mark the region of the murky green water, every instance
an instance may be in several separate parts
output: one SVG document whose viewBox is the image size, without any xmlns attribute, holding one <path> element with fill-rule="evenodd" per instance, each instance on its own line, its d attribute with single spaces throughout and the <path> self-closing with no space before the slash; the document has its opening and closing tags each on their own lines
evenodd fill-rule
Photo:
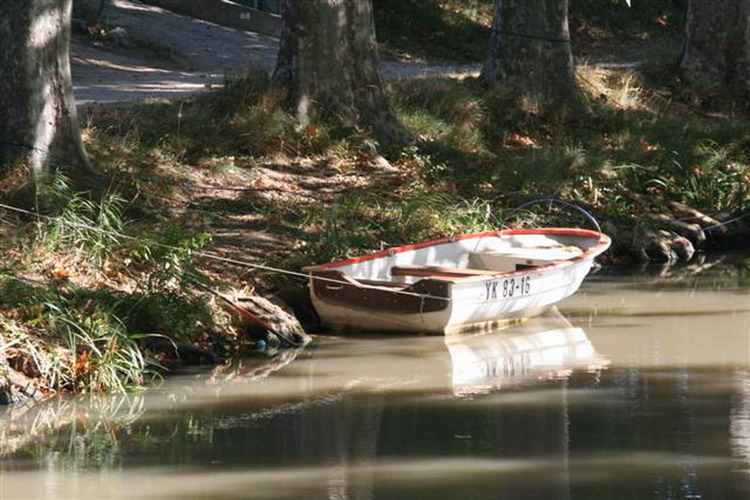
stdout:
<svg viewBox="0 0 750 500">
<path fill-rule="evenodd" d="M 0 421 L 0 498 L 138 498 L 473 499 L 750 498 L 750 288 L 734 268 L 709 272 L 698 278 L 592 276 L 581 292 L 561 305 L 560 313 L 533 320 L 500 333 L 454 339 L 438 337 L 321 337 L 312 347 L 265 364 L 250 359 L 234 369 L 175 377 L 156 390 L 127 397 L 56 401 L 25 410 L 17 407 Z"/>
</svg>

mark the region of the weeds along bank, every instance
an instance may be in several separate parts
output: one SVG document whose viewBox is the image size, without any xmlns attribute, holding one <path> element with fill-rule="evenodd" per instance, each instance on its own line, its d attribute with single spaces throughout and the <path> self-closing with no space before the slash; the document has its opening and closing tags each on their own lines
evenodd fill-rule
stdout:
<svg viewBox="0 0 750 500">
<path fill-rule="evenodd" d="M 209 236 L 201 232 L 189 233 L 175 225 L 166 224 L 156 228 L 138 227 L 127 212 L 128 206 L 123 199 L 110 193 L 96 202 L 71 190 L 61 176 L 46 180 L 41 198 L 47 201 L 43 212 L 53 215 L 36 217 L 5 211 L 2 220 L 2 247 L 3 265 L 0 274 L 0 325 L 2 348 L 0 363 L 0 396 L 6 404 L 14 400 L 39 399 L 54 393 L 85 392 L 121 392 L 142 386 L 180 363 L 214 363 L 236 340 L 237 332 L 227 312 L 188 284 L 196 281 L 209 283 L 210 279 L 196 266 L 196 252 L 208 242 Z"/>
</svg>

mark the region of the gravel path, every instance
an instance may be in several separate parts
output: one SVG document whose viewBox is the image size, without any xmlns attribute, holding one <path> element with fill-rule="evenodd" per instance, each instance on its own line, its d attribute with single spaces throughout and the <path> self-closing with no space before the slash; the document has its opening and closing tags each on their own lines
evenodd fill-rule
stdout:
<svg viewBox="0 0 750 500">
<path fill-rule="evenodd" d="M 259 67 L 267 71 L 273 70 L 278 48 L 278 39 L 251 32 L 240 31 L 178 14 L 132 0 L 114 0 L 109 15 L 111 24 L 125 29 L 134 47 L 125 49 L 97 45 L 85 40 L 74 40 L 71 49 L 72 72 L 75 96 L 79 104 L 119 102 L 160 97 L 178 97 L 210 89 L 223 83 L 226 78 L 241 75 L 252 67 Z M 478 66 L 436 66 L 384 61 L 382 67 L 384 77 L 390 79 L 430 75 L 469 75 L 478 73 Z"/>
</svg>

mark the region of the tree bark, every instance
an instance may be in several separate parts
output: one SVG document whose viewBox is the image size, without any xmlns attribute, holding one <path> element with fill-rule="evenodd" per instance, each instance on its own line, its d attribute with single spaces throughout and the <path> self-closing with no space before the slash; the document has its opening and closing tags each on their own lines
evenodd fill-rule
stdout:
<svg viewBox="0 0 750 500">
<path fill-rule="evenodd" d="M 385 94 L 380 69 L 371 0 L 285 0 L 281 2 L 282 34 L 274 80 L 289 90 L 299 126 L 304 127 L 321 115 L 331 116 L 347 127 L 371 132 L 377 141 L 387 148 L 397 147 L 404 143 L 408 134 L 397 118 Z"/>
<path fill-rule="evenodd" d="M 493 26 L 491 36 L 490 55 L 481 75 L 488 83 L 503 87 L 513 94 L 529 98 L 538 103 L 569 107 L 577 111 L 589 109 L 576 81 L 568 24 L 568 0 L 495 0 Z"/>
<path fill-rule="evenodd" d="M 68 171 L 73 177 L 82 167 L 88 170 L 89 165 L 81 139 L 72 89 L 69 59 L 70 27 L 72 0 L 1 0 L 0 5 L 0 107 L 0 168 L 22 164 L 27 165 L 34 176 L 60 170 Z"/>
<path fill-rule="evenodd" d="M 742 97 L 750 97 L 750 0 L 690 0 L 688 5 L 685 43 L 680 65 L 683 76 L 697 91 L 708 95 L 716 95 L 727 90 L 738 93 Z"/>
</svg>

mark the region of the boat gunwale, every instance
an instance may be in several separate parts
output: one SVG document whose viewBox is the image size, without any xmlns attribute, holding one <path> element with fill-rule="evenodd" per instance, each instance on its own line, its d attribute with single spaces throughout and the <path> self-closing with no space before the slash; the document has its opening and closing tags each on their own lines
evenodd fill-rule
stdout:
<svg viewBox="0 0 750 500">
<path fill-rule="evenodd" d="M 486 237 L 496 237 L 533 234 L 547 234 L 584 237 L 597 240 L 597 244 L 587 249 L 581 254 L 568 258 L 560 259 L 545 265 L 530 269 L 525 269 L 510 271 L 500 271 L 493 275 L 477 276 L 467 276 L 451 278 L 433 277 L 426 276 L 425 279 L 434 279 L 452 282 L 480 281 L 499 276 L 504 276 L 551 270 L 565 264 L 594 258 L 605 251 L 611 244 L 611 238 L 602 232 L 579 228 L 530 228 L 528 229 L 515 229 L 456 235 L 419 243 L 390 248 L 371 254 L 355 257 L 340 261 L 330 263 L 304 267 L 303 271 L 308 272 L 336 270 L 347 265 L 374 260 L 405 252 L 448 243 Z"/>
</svg>

